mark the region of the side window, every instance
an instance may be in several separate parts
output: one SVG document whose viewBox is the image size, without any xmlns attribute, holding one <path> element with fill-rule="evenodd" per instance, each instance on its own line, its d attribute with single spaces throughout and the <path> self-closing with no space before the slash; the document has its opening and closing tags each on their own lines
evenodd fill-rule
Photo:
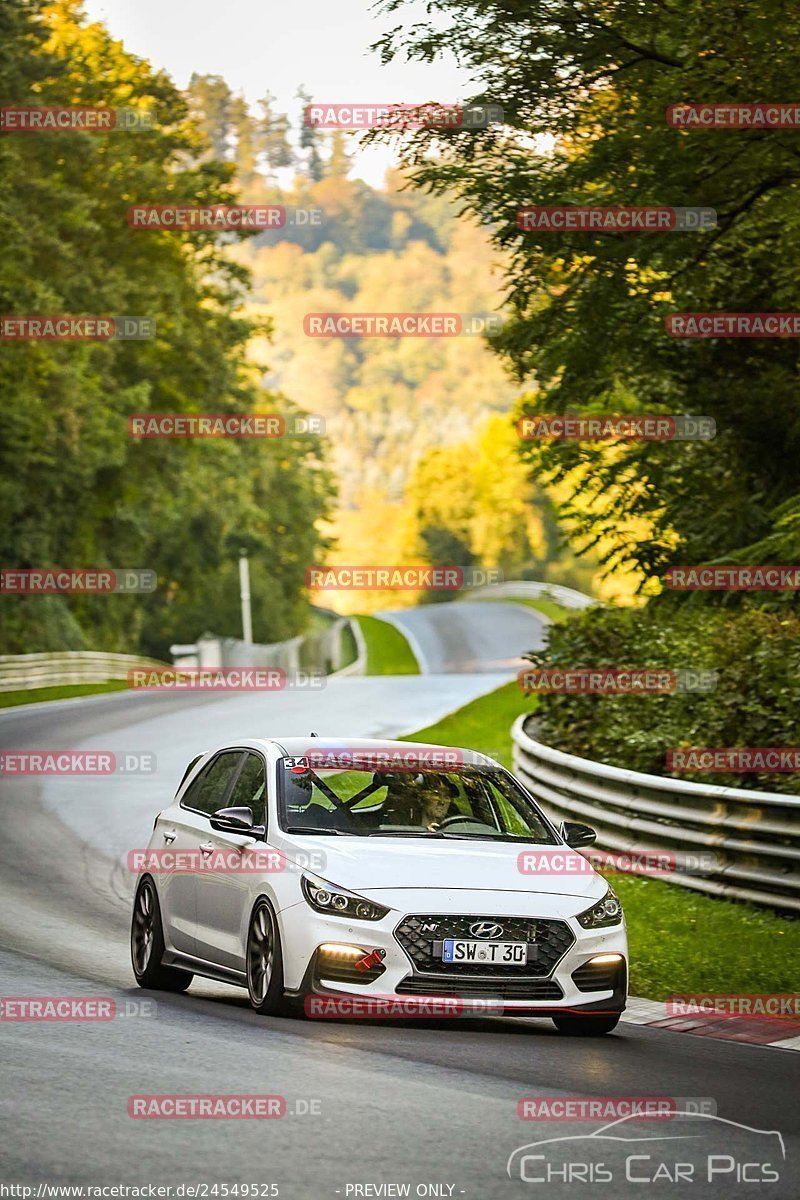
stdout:
<svg viewBox="0 0 800 1200">
<path fill-rule="evenodd" d="M 209 815 L 218 809 L 224 806 L 226 790 L 242 759 L 242 751 L 223 752 L 207 766 L 190 786 L 181 801 L 181 807 L 197 810 Z"/>
<path fill-rule="evenodd" d="M 258 754 L 249 753 L 228 801 L 228 807 L 249 807 L 253 812 L 255 825 L 266 824 L 266 779 L 264 763 Z"/>
</svg>

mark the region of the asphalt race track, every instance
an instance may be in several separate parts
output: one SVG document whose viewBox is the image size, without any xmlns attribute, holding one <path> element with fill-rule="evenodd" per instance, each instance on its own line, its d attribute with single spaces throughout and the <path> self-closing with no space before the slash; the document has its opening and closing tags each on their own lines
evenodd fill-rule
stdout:
<svg viewBox="0 0 800 1200">
<path fill-rule="evenodd" d="M 436 604 L 378 614 L 401 629 L 411 644 L 423 673 L 479 673 L 516 670 L 526 664 L 520 657 L 520 651 L 541 647 L 543 625 L 535 610 L 520 604 L 504 602 L 502 621 L 497 614 L 492 618 L 491 609 L 497 601 L 463 601 L 456 604 Z"/>
<path fill-rule="evenodd" d="M 260 1185 L 249 1193 L 293 1198 L 390 1196 L 517 1197 L 603 1196 L 738 1197 L 762 1196 L 784 1200 L 800 1194 L 797 1088 L 800 1059 L 793 1051 L 696 1037 L 622 1023 L 610 1038 L 583 1041 L 561 1037 L 548 1020 L 330 1021 L 258 1018 L 239 990 L 197 980 L 185 996 L 146 993 L 134 986 L 127 951 L 132 879 L 121 860 L 129 847 L 146 845 L 154 813 L 170 798 L 189 757 L 229 738 L 308 733 L 390 736 L 422 726 L 510 677 L 516 655 L 541 637 L 541 623 L 533 611 L 496 603 L 434 606 L 396 619 L 408 622 L 431 674 L 415 677 L 330 680 L 324 690 L 231 696 L 126 694 L 17 709 L 0 716 L 1 748 L 103 748 L 156 755 L 157 772 L 102 780 L 4 780 L 0 872 L 0 957 L 3 996 L 101 996 L 115 999 L 119 1016 L 107 1022 L 0 1022 L 5 1085 L 0 1097 L 2 1184 L 56 1184 L 209 1184 L 208 1196 L 228 1194 L 212 1185 Z M 704 1099 L 721 1119 L 637 1122 L 649 1140 L 633 1149 L 636 1164 L 618 1165 L 629 1143 L 575 1143 L 571 1183 L 536 1182 L 544 1168 L 533 1156 L 507 1174 L 509 1154 L 532 1141 L 589 1135 L 605 1122 L 521 1121 L 517 1107 L 521 1097 L 646 1096 Z M 286 1116 L 272 1120 L 136 1120 L 127 1115 L 130 1095 L 175 1094 L 274 1094 L 286 1099 Z M 715 1155 L 712 1184 L 694 1160 Z M 764 1177 L 765 1161 L 780 1175 L 777 1182 L 736 1182 Z"/>
</svg>

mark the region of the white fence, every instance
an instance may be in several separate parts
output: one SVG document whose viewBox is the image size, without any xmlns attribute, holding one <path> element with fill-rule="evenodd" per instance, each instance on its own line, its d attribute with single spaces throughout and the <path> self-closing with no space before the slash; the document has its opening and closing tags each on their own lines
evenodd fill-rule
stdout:
<svg viewBox="0 0 800 1200">
<path fill-rule="evenodd" d="M 57 653 L 41 653 L 0 657 L 0 692 L 103 682 L 111 680 L 125 680 L 132 669 L 143 667 L 163 667 L 164 663 L 157 663 L 153 660 L 129 655 L 87 651 L 74 651 Z"/>
<path fill-rule="evenodd" d="M 599 848 L 616 852 L 662 852 L 674 857 L 675 868 L 662 876 L 667 882 L 720 896 L 791 911 L 800 911 L 800 796 L 788 795 L 697 783 L 631 771 L 567 754 L 538 742 L 525 728 L 533 729 L 531 714 L 520 716 L 512 728 L 514 769 L 552 819 L 585 822 L 597 830 Z"/>
</svg>

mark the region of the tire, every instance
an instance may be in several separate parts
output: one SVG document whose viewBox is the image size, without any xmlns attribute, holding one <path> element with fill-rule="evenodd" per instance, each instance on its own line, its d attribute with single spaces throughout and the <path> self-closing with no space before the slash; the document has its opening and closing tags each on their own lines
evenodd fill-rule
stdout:
<svg viewBox="0 0 800 1200">
<path fill-rule="evenodd" d="M 147 875 L 140 881 L 134 902 L 131 930 L 131 957 L 134 974 L 140 987 L 174 992 L 181 992 L 187 989 L 193 978 L 193 973 L 162 965 L 162 959 L 165 948 L 159 902 L 154 883 Z"/>
<path fill-rule="evenodd" d="M 255 904 L 250 920 L 247 943 L 246 962 L 247 989 L 251 1005 L 259 1015 L 278 1015 L 288 1011 L 284 996 L 282 954 L 279 929 L 272 907 L 262 896 Z"/>
<path fill-rule="evenodd" d="M 613 1031 L 619 1022 L 621 1014 L 617 1013 L 597 1016 L 576 1016 L 568 1015 L 553 1017 L 553 1021 L 559 1033 L 570 1036 L 592 1037 L 605 1035 Z"/>
</svg>

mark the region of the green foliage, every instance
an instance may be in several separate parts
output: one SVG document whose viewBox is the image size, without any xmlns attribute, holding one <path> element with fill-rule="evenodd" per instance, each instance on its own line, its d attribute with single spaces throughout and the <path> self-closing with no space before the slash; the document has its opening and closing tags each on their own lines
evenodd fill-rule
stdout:
<svg viewBox="0 0 800 1200">
<path fill-rule="evenodd" d="M 773 540 L 787 502 L 797 508 L 800 491 L 800 410 L 796 401 L 800 352 L 798 340 L 680 340 L 665 335 L 664 316 L 679 311 L 792 311 L 798 308 L 796 260 L 800 238 L 796 133 L 784 130 L 695 132 L 667 127 L 665 109 L 684 100 L 748 102 L 797 94 L 800 8 L 783 0 L 767 0 L 733 9 L 719 0 L 687 7 L 654 0 L 610 0 L 605 5 L 577 6 L 570 0 L 532 5 L 525 0 L 432 0 L 428 21 L 397 27 L 379 43 L 385 59 L 408 56 L 429 62 L 451 51 L 471 74 L 475 100 L 503 104 L 505 123 L 483 131 L 419 132 L 407 152 L 418 184 L 456 195 L 468 210 L 490 221 L 494 243 L 509 255 L 508 287 L 513 314 L 495 343 L 520 378 L 532 377 L 538 385 L 527 412 L 698 412 L 715 417 L 719 433 L 713 442 L 629 444 L 610 454 L 606 447 L 557 442 L 527 453 L 532 468 L 570 489 L 566 513 L 588 546 L 603 542 L 606 565 L 632 564 L 652 580 L 672 564 L 738 558 L 755 542 L 796 559 L 795 544 Z M 718 213 L 718 227 L 701 233 L 523 232 L 517 226 L 518 209 L 529 204 L 663 205 L 710 206 Z M 404 12 L 404 0 L 388 0 L 383 11 Z M 648 530 L 634 537 L 627 531 L 633 520 Z"/>
<path fill-rule="evenodd" d="M 734 612 L 694 603 L 671 607 L 653 601 L 643 609 L 590 609 L 551 628 L 547 649 L 527 655 L 537 666 L 587 668 L 686 668 L 718 671 L 717 684 L 713 691 L 664 694 L 541 694 L 539 711 L 541 740 L 563 751 L 648 773 L 666 775 L 666 749 L 684 747 L 786 747 L 800 745 L 800 619 L 748 606 Z M 782 792 L 800 792 L 800 780 L 796 774 L 679 773 L 678 777 L 695 781 Z"/>
<path fill-rule="evenodd" d="M 213 160 L 204 134 L 189 120 L 186 102 L 167 77 L 124 50 L 99 24 L 86 24 L 77 0 L 47 7 L 27 0 L 8 0 L 0 15 L 4 37 L 0 85 L 5 104 L 92 105 L 155 110 L 155 128 L 139 132 L 6 134 L 1 140 L 0 312 L 22 314 L 85 313 L 147 316 L 156 322 L 156 337 L 136 342 L 6 342 L 0 364 L 0 509 L 0 562 L 20 567 L 146 567 L 157 571 L 158 591 L 149 597 L 72 597 L 47 610 L 41 601 L 4 598 L 0 607 L 0 648 L 8 652 L 76 647 L 83 640 L 93 648 L 139 651 L 166 657 L 170 640 L 192 640 L 207 628 L 226 635 L 239 632 L 236 558 L 242 545 L 252 553 L 255 637 L 268 642 L 297 631 L 304 568 L 319 548 L 314 522 L 326 513 L 331 490 L 313 438 L 265 442 L 133 441 L 126 432 L 126 416 L 138 412 L 294 411 L 284 398 L 258 390 L 244 350 L 255 329 L 269 329 L 240 315 L 247 293 L 248 273 L 227 254 L 230 237 L 208 232 L 134 231 L 125 222 L 126 207 L 133 202 L 227 203 L 235 200 L 230 166 Z M 230 108 L 223 81 L 212 80 L 217 130 Z M 68 622 L 60 635 L 49 612 Z"/>
</svg>

